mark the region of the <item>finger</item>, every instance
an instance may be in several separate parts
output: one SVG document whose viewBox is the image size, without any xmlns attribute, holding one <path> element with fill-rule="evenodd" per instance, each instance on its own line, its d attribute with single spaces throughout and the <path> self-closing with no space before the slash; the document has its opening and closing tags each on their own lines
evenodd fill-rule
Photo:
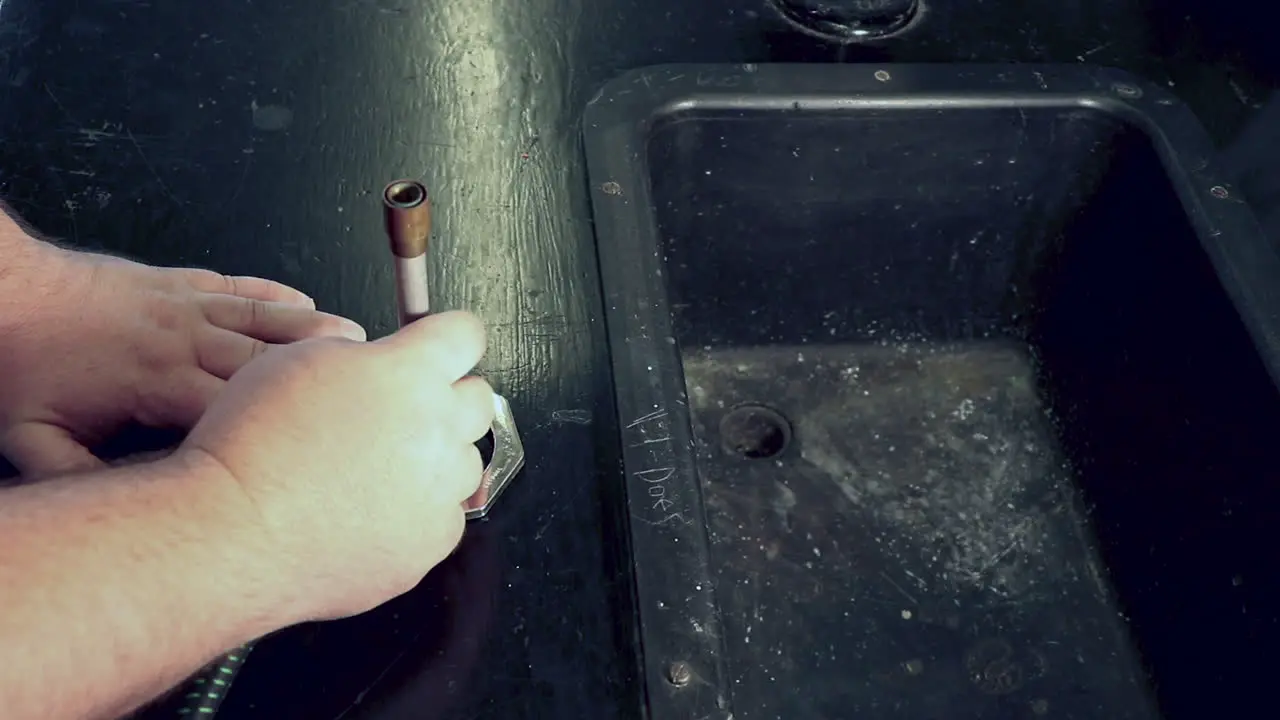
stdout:
<svg viewBox="0 0 1280 720">
<path fill-rule="evenodd" d="M 0 440 L 0 451 L 21 474 L 25 478 L 63 474 L 100 468 L 106 465 L 63 428 L 43 423 L 32 422 L 13 426 Z"/>
<path fill-rule="evenodd" d="M 218 294 L 207 294 L 202 297 L 201 307 L 206 319 L 215 326 L 270 343 L 284 344 L 310 338 L 339 336 L 359 341 L 367 339 L 363 327 L 348 319 L 292 305 Z"/>
<path fill-rule="evenodd" d="M 490 430 L 496 412 L 493 389 L 484 379 L 474 376 L 468 376 L 454 383 L 453 387 L 455 400 L 453 424 L 461 434 L 462 439 L 467 442 L 476 442 Z"/>
<path fill-rule="evenodd" d="M 211 326 L 198 334 L 196 339 L 195 348 L 197 363 L 203 370 L 220 379 L 229 380 L 242 367 L 250 361 L 268 350 L 272 346 L 259 339 L 220 328 Z"/>
<path fill-rule="evenodd" d="M 227 382 L 203 370 L 191 368 L 188 372 L 175 374 L 162 385 L 153 389 L 154 394 L 147 397 L 138 413 L 137 421 L 152 427 L 189 429 L 195 425 L 225 386 Z"/>
<path fill-rule="evenodd" d="M 457 486 L 460 491 L 457 502 L 463 504 L 481 491 L 484 471 L 484 461 L 478 448 L 473 445 L 467 445 L 462 450 L 456 468 L 458 474 L 456 478 Z"/>
<path fill-rule="evenodd" d="M 283 284 L 260 278 L 245 276 L 230 276 L 208 270 L 189 268 L 176 269 L 189 286 L 201 292 L 231 295 L 245 298 L 270 302 L 279 302 L 314 309 L 315 305 L 314 300 L 302 292 Z"/>
<path fill-rule="evenodd" d="M 378 342 L 403 353 L 415 363 L 423 363 L 442 374 L 451 382 L 458 380 L 469 373 L 484 355 L 486 342 L 485 331 L 479 319 L 469 313 L 458 311 L 451 311 L 428 316 L 416 321 Z"/>
</svg>

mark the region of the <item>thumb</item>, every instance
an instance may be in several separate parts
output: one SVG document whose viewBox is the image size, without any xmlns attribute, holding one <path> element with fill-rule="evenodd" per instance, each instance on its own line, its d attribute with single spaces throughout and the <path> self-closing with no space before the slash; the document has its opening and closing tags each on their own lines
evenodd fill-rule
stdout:
<svg viewBox="0 0 1280 720">
<path fill-rule="evenodd" d="M 0 452 L 17 468 L 24 479 L 96 469 L 106 466 L 103 462 L 77 441 L 63 428 L 39 422 L 28 422 L 13 427 L 0 438 Z"/>
<path fill-rule="evenodd" d="M 377 342 L 399 349 L 418 363 L 428 364 L 447 376 L 450 382 L 458 380 L 469 373 L 483 357 L 486 349 L 486 334 L 484 326 L 478 318 L 471 313 L 460 311 L 449 311 L 427 316 L 412 323 Z"/>
</svg>

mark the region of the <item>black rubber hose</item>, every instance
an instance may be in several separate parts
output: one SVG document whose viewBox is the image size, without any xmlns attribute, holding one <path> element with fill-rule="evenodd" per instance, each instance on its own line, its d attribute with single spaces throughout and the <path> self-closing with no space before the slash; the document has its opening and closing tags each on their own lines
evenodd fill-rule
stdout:
<svg viewBox="0 0 1280 720">
<path fill-rule="evenodd" d="M 247 643 L 219 658 L 208 666 L 191 680 L 184 695 L 183 704 L 178 711 L 179 717 L 213 718 L 217 713 L 243 663 L 253 647 L 253 643 Z"/>
</svg>

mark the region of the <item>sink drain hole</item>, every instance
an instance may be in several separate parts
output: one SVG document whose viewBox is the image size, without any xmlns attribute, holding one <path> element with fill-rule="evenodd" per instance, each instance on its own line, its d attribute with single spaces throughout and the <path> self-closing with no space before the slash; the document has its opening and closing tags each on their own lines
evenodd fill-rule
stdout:
<svg viewBox="0 0 1280 720">
<path fill-rule="evenodd" d="M 920 0 L 769 0 L 788 23 L 807 34 L 844 43 L 876 39 L 892 35 L 906 29 L 920 14 Z"/>
<path fill-rule="evenodd" d="M 743 405 L 732 410 L 723 417 L 720 423 L 720 432 L 723 445 L 728 452 L 752 459 L 760 459 L 772 457 L 780 453 L 789 444 L 791 437 L 790 424 L 780 413 L 762 405 Z"/>
</svg>

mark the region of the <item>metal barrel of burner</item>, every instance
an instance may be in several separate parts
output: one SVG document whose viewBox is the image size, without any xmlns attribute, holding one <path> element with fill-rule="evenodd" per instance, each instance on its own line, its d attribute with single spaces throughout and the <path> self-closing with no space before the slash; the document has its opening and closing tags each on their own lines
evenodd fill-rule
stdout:
<svg viewBox="0 0 1280 720">
<path fill-rule="evenodd" d="M 429 287 L 427 261 L 432 221 L 430 200 L 426 187 L 418 181 L 405 179 L 389 183 L 383 191 L 384 223 L 394 261 L 398 315 L 401 328 L 430 314 Z M 525 454 L 509 402 L 496 391 L 493 397 L 495 416 L 488 439 L 493 446 L 484 471 L 480 489 L 465 504 L 466 518 L 473 519 L 485 517 L 497 499 L 524 466 Z"/>
</svg>

